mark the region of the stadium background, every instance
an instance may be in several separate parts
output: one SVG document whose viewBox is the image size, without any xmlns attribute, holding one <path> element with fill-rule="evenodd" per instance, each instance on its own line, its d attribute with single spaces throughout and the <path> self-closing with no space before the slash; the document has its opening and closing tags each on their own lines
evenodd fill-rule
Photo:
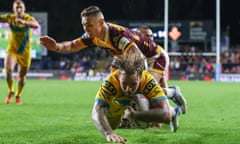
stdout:
<svg viewBox="0 0 240 144">
<path fill-rule="evenodd" d="M 80 11 L 84 8 L 90 5 L 98 5 L 103 11 L 107 20 L 113 20 L 146 21 L 153 20 L 163 22 L 164 10 L 164 0 L 153 0 L 149 1 L 145 0 L 127 0 L 117 1 L 95 0 L 70 0 L 72 1 L 64 0 L 59 1 L 57 0 L 40 0 L 42 1 L 25 0 L 28 12 L 48 12 L 48 35 L 54 37 L 57 41 L 68 40 L 78 37 L 82 34 L 83 31 L 81 26 L 80 15 Z M 215 22 L 215 1 L 201 0 L 197 0 L 193 1 L 189 0 L 181 0 L 175 1 L 171 0 L 169 3 L 169 21 L 190 20 L 210 20 Z M 231 1 L 221 0 L 221 32 L 229 34 L 230 40 L 230 46 L 234 48 L 238 48 L 239 41 L 238 39 L 240 35 L 239 20 L 240 14 L 235 12 L 237 5 L 235 1 Z M 44 57 L 40 60 L 41 64 L 38 65 L 39 61 L 33 61 L 32 69 L 48 69 L 52 66 L 49 65 L 60 65 L 61 61 L 69 61 L 69 58 L 76 57 L 83 57 L 83 55 L 92 54 L 92 52 L 87 51 L 82 53 L 75 57 L 75 54 L 65 55 L 58 54 L 54 52 L 48 52 L 48 56 L 50 56 L 51 62 L 56 61 L 57 64 L 45 64 L 46 61 L 48 61 L 49 57 Z M 0 7 L 1 11 L 10 11 L 12 6 L 12 0 L 4 0 L 0 2 Z M 192 59 L 180 59 L 180 63 L 186 63 Z M 187 66 L 185 66 L 181 69 L 183 74 L 186 72 Z M 101 54 L 97 57 L 106 57 L 106 54 Z M 45 66 L 41 67 L 41 65 L 43 62 Z M 56 70 L 57 68 L 61 69 L 60 67 L 54 67 Z M 177 79 L 182 76 L 180 74 Z"/>
</svg>

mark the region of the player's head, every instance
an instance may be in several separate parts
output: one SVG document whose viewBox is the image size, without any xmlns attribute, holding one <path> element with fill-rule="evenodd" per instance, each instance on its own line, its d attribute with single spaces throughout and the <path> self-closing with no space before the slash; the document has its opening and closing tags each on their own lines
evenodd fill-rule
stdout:
<svg viewBox="0 0 240 144">
<path fill-rule="evenodd" d="M 140 55 L 136 54 L 132 53 L 134 54 L 129 54 L 124 56 L 122 60 L 121 58 L 119 61 L 119 78 L 120 86 L 124 94 L 125 95 L 130 97 L 134 96 L 134 95 L 139 87 L 141 80 L 142 72 L 144 69 L 144 60 Z"/>
<path fill-rule="evenodd" d="M 24 2 L 21 0 L 15 0 L 13 3 L 13 12 L 18 16 L 23 16 L 25 12 L 26 9 L 25 6 Z"/>
<path fill-rule="evenodd" d="M 140 26 L 142 27 L 139 27 L 139 32 L 143 34 L 153 40 L 154 38 L 153 39 L 153 34 L 152 30 L 148 27 L 144 26 Z"/>
<path fill-rule="evenodd" d="M 100 8 L 96 6 L 90 6 L 86 8 L 81 12 L 81 16 L 83 28 L 86 33 L 91 37 L 97 37 L 101 34 L 103 26 L 105 22 L 104 21 L 104 16 Z"/>
</svg>

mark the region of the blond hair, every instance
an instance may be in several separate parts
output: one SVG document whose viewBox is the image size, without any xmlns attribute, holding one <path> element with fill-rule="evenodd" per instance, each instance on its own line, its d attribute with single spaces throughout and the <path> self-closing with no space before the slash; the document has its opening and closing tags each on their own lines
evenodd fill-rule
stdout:
<svg viewBox="0 0 240 144">
<path fill-rule="evenodd" d="M 139 53 L 135 52 L 136 53 L 126 53 L 124 54 L 122 59 L 119 60 L 119 69 L 120 73 L 123 72 L 127 74 L 133 74 L 137 72 L 139 74 L 141 74 L 145 67 L 144 63 L 144 59 L 142 57 Z"/>
</svg>

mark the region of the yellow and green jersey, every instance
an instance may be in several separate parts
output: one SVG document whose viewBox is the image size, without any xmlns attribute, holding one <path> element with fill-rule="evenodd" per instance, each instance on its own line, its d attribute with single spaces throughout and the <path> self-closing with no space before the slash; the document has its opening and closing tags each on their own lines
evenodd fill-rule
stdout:
<svg viewBox="0 0 240 144">
<path fill-rule="evenodd" d="M 10 29 L 10 34 L 9 43 L 7 48 L 7 52 L 9 53 L 18 54 L 28 53 L 30 55 L 31 46 L 31 42 L 32 32 L 31 28 L 22 24 L 18 23 L 15 22 L 16 16 L 15 14 L 4 14 L 0 16 L 0 22 L 4 22 L 9 23 Z M 27 21 L 31 21 L 36 19 L 32 16 L 26 13 L 25 14 L 23 17 L 23 20 Z"/>
</svg>

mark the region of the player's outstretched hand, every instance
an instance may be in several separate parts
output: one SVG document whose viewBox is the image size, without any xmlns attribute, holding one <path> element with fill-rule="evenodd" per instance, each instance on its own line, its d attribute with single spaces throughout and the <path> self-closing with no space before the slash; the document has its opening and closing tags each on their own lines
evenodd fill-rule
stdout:
<svg viewBox="0 0 240 144">
<path fill-rule="evenodd" d="M 122 137 L 117 135 L 118 134 L 112 133 L 110 135 L 109 133 L 106 137 L 107 141 L 110 142 L 118 143 L 125 144 L 127 141 L 128 140 Z"/>
<path fill-rule="evenodd" d="M 56 51 L 57 47 L 56 49 L 56 44 L 57 44 L 55 40 L 52 38 L 48 36 L 43 36 L 41 37 L 40 38 L 40 43 L 49 50 L 54 51 Z"/>
</svg>

